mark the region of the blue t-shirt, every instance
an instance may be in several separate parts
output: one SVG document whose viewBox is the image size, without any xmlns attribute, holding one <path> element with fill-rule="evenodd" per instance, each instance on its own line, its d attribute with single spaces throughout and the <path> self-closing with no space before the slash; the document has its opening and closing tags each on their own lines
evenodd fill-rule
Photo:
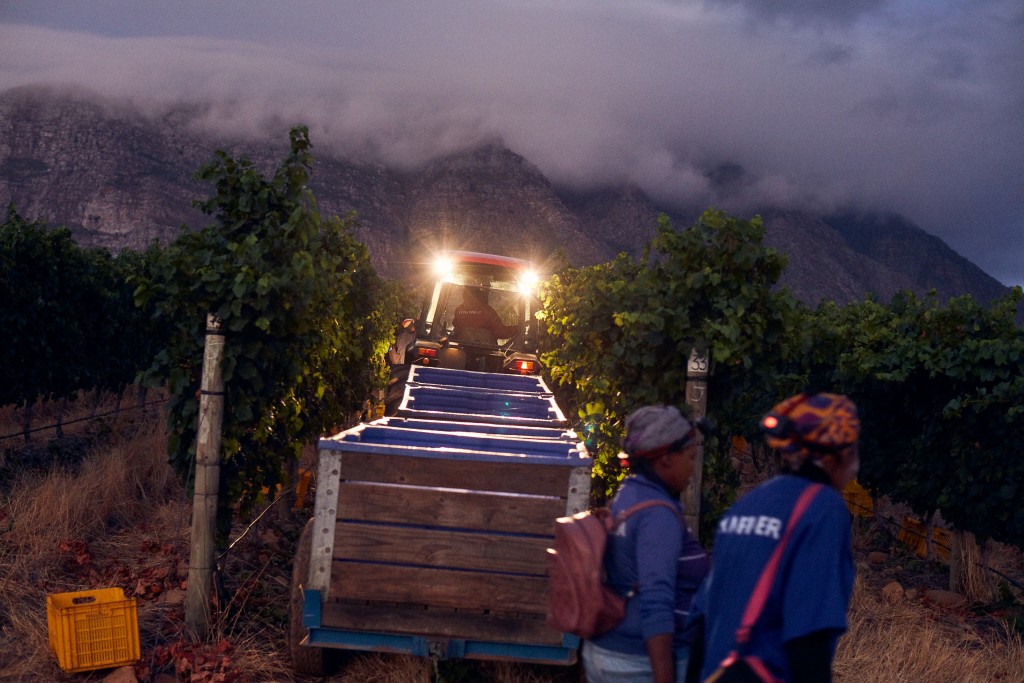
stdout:
<svg viewBox="0 0 1024 683">
<path fill-rule="evenodd" d="M 627 602 L 625 619 L 609 632 L 591 640 L 597 645 L 613 651 L 646 656 L 646 640 L 659 634 L 674 633 L 674 648 L 679 649 L 689 646 L 690 637 L 684 630 L 693 596 L 707 573 L 710 563 L 706 553 L 681 522 L 682 505 L 662 487 L 636 473 L 625 480 L 610 507 L 615 516 L 637 503 L 652 499 L 664 500 L 670 503 L 679 511 L 679 515 L 665 506 L 654 506 L 638 511 L 617 528 L 609 538 L 605 558 L 608 584 L 622 596 L 635 589 L 635 593 Z"/>
<path fill-rule="evenodd" d="M 850 515 L 839 492 L 825 485 L 815 497 L 794 530 L 781 559 L 770 595 L 742 654 L 758 656 L 780 679 L 791 680 L 784 646 L 786 642 L 821 630 L 833 631 L 832 654 L 840 635 L 847 629 L 846 614 L 853 586 L 855 570 L 852 553 Z M 712 570 L 694 601 L 692 617 L 705 617 L 705 652 L 702 680 L 711 674 L 736 646 L 735 634 L 755 585 L 785 529 L 790 515 L 800 493 L 813 483 L 801 477 L 782 475 L 766 482 L 737 501 L 722 517 L 715 538 Z"/>
</svg>

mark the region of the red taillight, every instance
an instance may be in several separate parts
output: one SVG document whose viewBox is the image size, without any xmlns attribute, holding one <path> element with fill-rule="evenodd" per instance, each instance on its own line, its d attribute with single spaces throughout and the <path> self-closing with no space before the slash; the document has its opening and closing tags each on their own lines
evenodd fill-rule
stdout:
<svg viewBox="0 0 1024 683">
<path fill-rule="evenodd" d="M 534 368 L 534 362 L 527 360 L 520 360 L 515 363 L 516 370 L 522 373 L 526 373 L 533 372 Z"/>
<path fill-rule="evenodd" d="M 432 348 L 418 348 L 417 351 L 420 357 L 428 357 L 432 358 L 437 356 L 437 350 Z"/>
</svg>

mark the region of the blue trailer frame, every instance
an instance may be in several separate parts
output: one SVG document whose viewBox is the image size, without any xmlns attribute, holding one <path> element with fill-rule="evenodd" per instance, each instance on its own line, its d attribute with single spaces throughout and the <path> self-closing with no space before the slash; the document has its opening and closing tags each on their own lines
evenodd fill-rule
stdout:
<svg viewBox="0 0 1024 683">
<path fill-rule="evenodd" d="M 316 590 L 305 590 L 303 596 L 302 624 L 309 631 L 305 644 L 310 646 L 401 654 L 440 659 L 462 659 L 510 660 L 545 664 L 570 665 L 576 662 L 580 639 L 572 634 L 564 634 L 561 646 L 526 644 L 467 639 L 441 638 L 409 634 L 348 630 L 322 627 L 321 593 Z"/>
</svg>

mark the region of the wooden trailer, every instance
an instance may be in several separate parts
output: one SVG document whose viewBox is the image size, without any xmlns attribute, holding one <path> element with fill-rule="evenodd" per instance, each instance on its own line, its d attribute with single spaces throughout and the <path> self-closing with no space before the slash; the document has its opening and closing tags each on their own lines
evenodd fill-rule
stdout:
<svg viewBox="0 0 1024 683">
<path fill-rule="evenodd" d="M 320 442 L 314 518 L 305 527 L 293 569 L 291 635 L 292 662 L 300 673 L 322 674 L 324 648 L 403 653 L 435 658 L 499 659 L 572 665 L 580 640 L 545 625 L 547 548 L 552 544 L 554 519 L 587 509 L 591 462 L 584 446 L 571 429 L 541 378 L 413 366 L 396 416 L 364 423 Z"/>
</svg>

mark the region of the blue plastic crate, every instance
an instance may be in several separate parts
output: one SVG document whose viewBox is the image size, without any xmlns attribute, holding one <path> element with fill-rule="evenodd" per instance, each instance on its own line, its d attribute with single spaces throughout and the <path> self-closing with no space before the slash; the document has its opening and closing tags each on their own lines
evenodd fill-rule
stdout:
<svg viewBox="0 0 1024 683">
<path fill-rule="evenodd" d="M 458 433 L 484 433 L 496 436 L 504 436 L 537 439 L 544 439 L 576 442 L 580 440 L 578 435 L 574 430 L 560 427 L 544 427 L 501 424 L 491 424 L 479 422 L 465 422 L 453 420 L 423 419 L 395 417 L 385 417 L 372 421 L 371 425 L 387 426 L 401 429 L 431 431 L 442 431 Z"/>
<path fill-rule="evenodd" d="M 524 455 L 576 460 L 586 456 L 581 443 L 549 439 L 536 439 L 479 433 L 475 434 L 446 431 L 414 430 L 368 424 L 363 424 L 346 431 L 336 437 L 340 442 L 429 449 L 442 449 L 506 455 Z"/>
<path fill-rule="evenodd" d="M 510 424 L 554 427 L 565 426 L 567 421 L 550 394 L 483 391 L 477 389 L 449 388 L 431 385 L 416 385 L 411 383 L 406 386 L 403 398 L 397 409 L 397 416 L 462 421 L 491 422 L 497 424 Z"/>
<path fill-rule="evenodd" d="M 410 383 L 459 388 L 477 389 L 490 391 L 552 394 L 541 377 L 532 375 L 500 374 L 415 365 L 411 367 L 406 381 Z"/>
</svg>

